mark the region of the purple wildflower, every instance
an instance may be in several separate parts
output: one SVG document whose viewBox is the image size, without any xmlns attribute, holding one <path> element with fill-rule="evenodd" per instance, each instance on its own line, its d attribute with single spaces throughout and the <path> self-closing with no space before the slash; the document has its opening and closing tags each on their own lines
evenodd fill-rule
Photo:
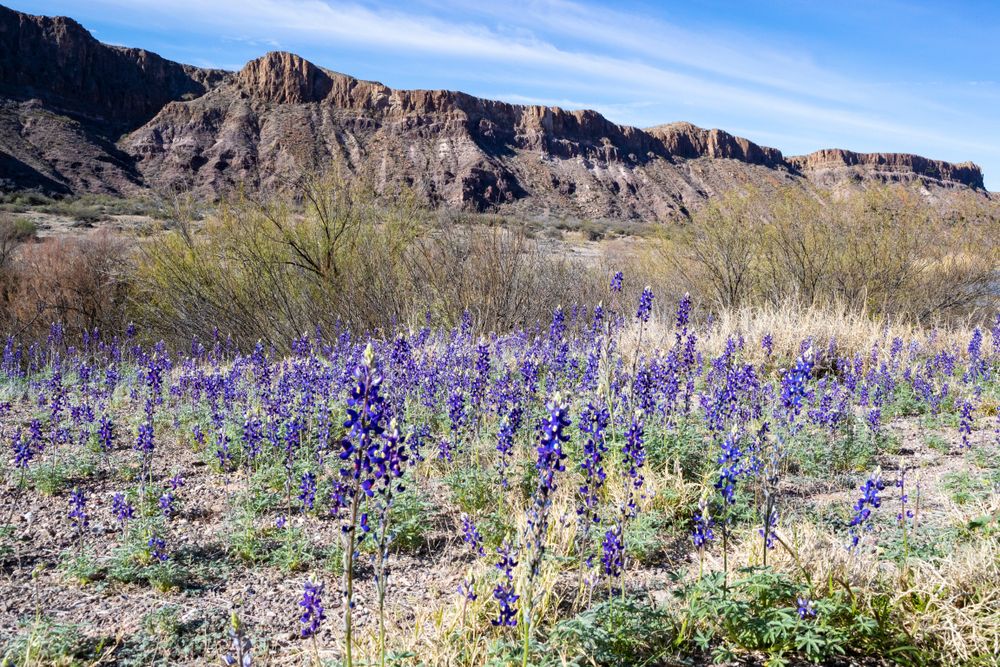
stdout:
<svg viewBox="0 0 1000 667">
<path fill-rule="evenodd" d="M 161 537 L 154 534 L 149 537 L 147 544 L 151 558 L 162 563 L 168 560 L 169 556 L 166 550 L 166 541 Z"/>
<path fill-rule="evenodd" d="M 317 633 L 325 617 L 325 612 L 322 604 L 323 584 L 316 584 L 308 580 L 304 586 L 304 593 L 298 605 L 304 609 L 299 621 L 303 624 L 300 634 L 304 638 L 311 637 Z"/>
<path fill-rule="evenodd" d="M 692 539 L 695 547 L 700 550 L 704 548 L 715 539 L 713 531 L 714 522 L 709 513 L 706 501 L 703 499 L 699 504 L 699 510 L 695 513 L 693 521 Z"/>
<path fill-rule="evenodd" d="M 172 518 L 175 513 L 175 506 L 174 508 L 175 499 L 174 495 L 169 490 L 161 495 L 158 502 L 162 515 L 167 519 Z"/>
<path fill-rule="evenodd" d="M 517 625 L 517 603 L 519 596 L 515 594 L 513 569 L 517 566 L 516 553 L 509 543 L 506 542 L 496 550 L 499 557 L 495 567 L 501 572 L 501 579 L 494 589 L 493 597 L 499 604 L 498 618 L 492 620 L 493 626 L 500 626 L 513 627 Z"/>
<path fill-rule="evenodd" d="M 881 498 L 878 494 L 885 489 L 885 485 L 879 474 L 875 472 L 874 476 L 869 477 L 860 488 L 863 496 L 854 504 L 854 514 L 849 524 L 850 545 L 849 549 L 853 551 L 858 547 L 862 531 L 870 531 L 872 526 L 870 521 L 872 510 L 881 507 Z"/>
<path fill-rule="evenodd" d="M 651 312 L 654 295 L 650 287 L 651 286 L 646 286 L 640 296 L 639 303 L 636 316 L 639 321 L 644 323 L 648 322 Z"/>
<path fill-rule="evenodd" d="M 960 414 L 959 431 L 961 434 L 961 439 L 962 447 L 966 449 L 971 449 L 971 444 L 969 438 L 971 436 L 974 419 L 974 408 L 972 403 L 967 399 L 962 402 Z"/>
<path fill-rule="evenodd" d="M 134 507 L 127 501 L 126 497 L 123 493 L 117 492 L 112 499 L 112 511 L 116 520 L 123 529 L 128 521 L 134 518 Z"/>
<path fill-rule="evenodd" d="M 87 500 L 83 491 L 78 488 L 74 488 L 70 494 L 70 508 L 69 517 L 74 528 L 81 532 L 89 526 L 89 517 L 86 511 L 86 506 Z"/>
<path fill-rule="evenodd" d="M 602 546 L 602 561 L 603 571 L 606 576 L 611 579 L 616 579 L 621 576 L 624 566 L 624 550 L 622 525 L 618 524 L 613 528 L 606 531 Z"/>
<path fill-rule="evenodd" d="M 298 498 L 303 504 L 305 510 L 313 510 L 316 491 L 316 480 L 315 476 L 312 472 L 308 471 L 301 476 L 300 491 Z"/>
<path fill-rule="evenodd" d="M 482 556 L 486 553 L 483 548 L 483 539 L 474 522 L 468 515 L 463 513 L 461 516 L 463 541 L 469 546 L 474 555 Z"/>
</svg>

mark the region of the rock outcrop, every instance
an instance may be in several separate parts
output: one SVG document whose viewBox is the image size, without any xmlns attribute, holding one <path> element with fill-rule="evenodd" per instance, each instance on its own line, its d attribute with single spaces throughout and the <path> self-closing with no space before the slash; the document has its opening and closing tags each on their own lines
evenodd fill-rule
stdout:
<svg viewBox="0 0 1000 667">
<path fill-rule="evenodd" d="M 131 129 L 148 120 L 170 101 L 200 96 L 226 76 L 223 71 L 201 69 L 172 62 L 143 49 L 108 46 L 98 41 L 78 23 L 70 18 L 33 16 L 0 7 L 0 87 L 5 97 L 42 100 L 54 110 L 69 113 L 79 120 L 111 126 L 112 130 Z"/>
<path fill-rule="evenodd" d="M 337 170 L 346 177 L 366 178 L 385 190 L 411 189 L 431 205 L 468 210 L 605 218 L 665 220 L 686 216 L 710 197 L 747 185 L 767 188 L 790 184 L 850 187 L 885 181 L 918 182 L 930 188 L 983 188 L 982 176 L 976 165 L 947 163 L 906 155 L 822 151 L 803 157 L 785 158 L 780 151 L 721 131 L 680 122 L 643 129 L 615 124 L 594 111 L 511 104 L 444 90 L 400 90 L 330 71 L 288 52 L 270 52 L 234 74 L 177 64 L 143 50 L 103 45 L 72 19 L 35 17 L 0 7 L 0 189 L 38 188 L 53 192 L 131 194 L 151 190 L 188 190 L 212 199 L 235 187 L 280 187 L 304 172 Z"/>
<path fill-rule="evenodd" d="M 782 154 L 778 149 L 760 146 L 746 139 L 734 136 L 722 130 L 716 129 L 706 130 L 687 122 L 677 122 L 649 128 L 647 132 L 662 141 L 669 154 L 691 159 L 703 157 L 733 159 L 752 164 L 757 164 L 773 167 L 786 167 Z"/>
<path fill-rule="evenodd" d="M 896 182 L 910 182 L 918 180 L 945 187 L 967 187 L 980 190 L 984 189 L 983 175 L 979 167 L 971 162 L 953 163 L 928 159 L 917 155 L 893 153 L 857 153 L 840 149 L 825 149 L 802 156 L 787 157 L 789 164 L 815 182 L 824 186 L 834 186 L 845 183 L 869 181 Z"/>
</svg>

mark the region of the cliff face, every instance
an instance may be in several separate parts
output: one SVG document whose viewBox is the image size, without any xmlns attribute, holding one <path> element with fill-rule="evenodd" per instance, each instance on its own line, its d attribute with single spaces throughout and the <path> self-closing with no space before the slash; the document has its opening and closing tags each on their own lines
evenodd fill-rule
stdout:
<svg viewBox="0 0 1000 667">
<path fill-rule="evenodd" d="M 274 52 L 252 61 L 236 74 L 175 64 L 147 51 L 104 46 L 72 19 L 35 17 L 0 8 L 0 187 L 8 189 L 35 187 L 58 192 L 140 193 L 147 190 L 188 189 L 211 199 L 236 186 L 279 187 L 305 171 L 339 170 L 344 176 L 365 178 L 388 190 L 410 188 L 433 206 L 536 214 L 562 214 L 586 217 L 664 220 L 682 217 L 714 195 L 749 185 L 766 188 L 789 184 L 855 187 L 866 182 L 915 181 L 932 188 L 983 188 L 982 175 L 972 163 L 952 164 L 906 155 L 822 151 L 803 157 L 785 158 L 781 152 L 720 131 L 677 122 L 644 130 L 615 124 L 593 111 L 516 105 L 443 90 L 399 90 L 326 70 L 290 53 Z"/>
<path fill-rule="evenodd" d="M 859 153 L 838 149 L 824 149 L 807 155 L 787 158 L 789 164 L 820 185 L 833 186 L 846 182 L 855 182 L 875 180 L 886 182 L 908 182 L 919 180 L 946 187 L 963 186 L 980 190 L 984 189 L 983 175 L 979 167 L 971 162 L 953 163 L 929 159 L 916 155 L 892 153 Z"/>
<path fill-rule="evenodd" d="M 122 133 L 148 121 L 170 101 L 198 97 L 225 78 L 227 73 L 176 64 L 146 50 L 108 46 L 97 41 L 81 25 L 69 18 L 31 16 L 0 6 L 0 165 L 0 189 L 39 188 L 56 193 L 89 192 L 118 194 L 139 191 L 147 187 L 134 165 L 134 158 L 114 145 Z"/>
<path fill-rule="evenodd" d="M 0 84 L 5 95 L 17 99 L 40 99 L 56 110 L 70 112 L 79 119 L 110 126 L 116 130 L 134 127 L 151 118 L 169 101 L 199 96 L 225 76 L 222 71 L 201 69 L 174 63 L 146 50 L 107 46 L 97 41 L 79 24 L 70 18 L 29 16 L 0 6 Z"/>
<path fill-rule="evenodd" d="M 737 137 L 718 129 L 706 130 L 685 122 L 678 122 L 650 128 L 648 132 L 662 141 L 668 152 L 673 155 L 691 159 L 703 157 L 733 159 L 752 164 L 758 164 L 778 168 L 787 167 L 781 152 L 777 149 L 760 146 L 744 138 Z"/>
</svg>

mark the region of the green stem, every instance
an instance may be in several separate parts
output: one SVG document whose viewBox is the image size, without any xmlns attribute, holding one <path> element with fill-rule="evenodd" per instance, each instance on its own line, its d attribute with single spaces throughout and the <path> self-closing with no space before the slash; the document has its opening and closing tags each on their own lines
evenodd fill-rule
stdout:
<svg viewBox="0 0 1000 667">
<path fill-rule="evenodd" d="M 355 531 L 359 501 L 358 495 L 361 491 L 357 491 L 352 499 L 352 503 L 349 530 L 345 533 L 344 570 L 344 602 L 345 656 L 344 667 L 352 667 L 353 663 L 352 654 L 352 610 L 353 588 L 353 561 L 355 538 Z"/>
<path fill-rule="evenodd" d="M 530 583 L 526 592 L 526 602 L 522 610 L 522 619 L 524 628 L 523 635 L 523 644 L 522 667 L 527 667 L 528 663 L 530 646 L 531 618 L 531 605 L 530 598 L 532 594 Z"/>
</svg>

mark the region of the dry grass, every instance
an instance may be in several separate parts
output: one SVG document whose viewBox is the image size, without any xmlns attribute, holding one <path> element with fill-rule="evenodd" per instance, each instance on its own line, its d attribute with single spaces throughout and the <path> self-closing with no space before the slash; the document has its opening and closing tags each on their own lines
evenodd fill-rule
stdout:
<svg viewBox="0 0 1000 667">
<path fill-rule="evenodd" d="M 794 358 L 799 354 L 802 340 L 811 339 L 816 349 L 825 350 L 832 340 L 840 352 L 867 354 L 876 346 L 886 346 L 896 337 L 909 341 L 921 341 L 932 349 L 957 348 L 964 351 L 971 337 L 975 324 L 972 318 L 944 321 L 929 329 L 916 324 L 902 316 L 872 315 L 843 303 L 826 306 L 807 305 L 792 299 L 780 304 L 766 304 L 722 309 L 714 313 L 706 334 L 700 333 L 699 346 L 707 353 L 717 355 L 725 348 L 727 339 L 743 337 L 747 343 L 744 354 L 748 362 L 759 364 L 767 357 L 760 343 L 770 333 L 773 341 L 773 356 L 782 359 Z M 644 328 L 642 342 L 644 349 L 669 348 L 674 336 L 674 324 L 667 304 L 659 303 L 660 316 L 652 319 Z M 639 324 L 635 323 L 623 334 L 622 344 L 627 353 L 633 353 L 638 339 Z"/>
</svg>

